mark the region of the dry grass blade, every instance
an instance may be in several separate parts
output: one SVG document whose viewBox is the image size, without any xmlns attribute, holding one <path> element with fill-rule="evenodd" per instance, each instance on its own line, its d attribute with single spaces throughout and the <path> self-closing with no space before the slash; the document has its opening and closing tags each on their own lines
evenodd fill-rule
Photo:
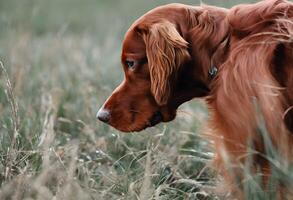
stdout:
<svg viewBox="0 0 293 200">
<path fill-rule="evenodd" d="M 7 153 L 7 157 L 5 169 L 5 179 L 10 179 L 11 170 L 13 166 L 14 161 L 16 157 L 15 146 L 16 148 L 17 139 L 19 132 L 19 122 L 18 109 L 18 105 L 16 101 L 16 99 L 14 95 L 12 85 L 8 74 L 7 71 L 4 66 L 2 61 L 0 61 L 0 66 L 3 74 L 5 78 L 6 86 L 5 94 L 6 94 L 8 102 L 9 102 L 12 116 L 13 129 L 13 133 L 10 146 L 8 149 Z"/>
<path fill-rule="evenodd" d="M 147 152 L 145 165 L 145 169 L 144 176 L 140 192 L 139 199 L 142 200 L 148 200 L 152 196 L 153 190 L 151 180 L 152 168 L 152 160 L 151 156 L 152 151 L 150 148 Z"/>
</svg>

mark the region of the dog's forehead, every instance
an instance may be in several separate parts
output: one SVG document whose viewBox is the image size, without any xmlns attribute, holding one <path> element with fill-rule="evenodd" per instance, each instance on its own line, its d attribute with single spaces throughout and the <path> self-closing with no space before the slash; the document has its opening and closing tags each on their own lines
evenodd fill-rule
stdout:
<svg viewBox="0 0 293 200">
<path fill-rule="evenodd" d="M 134 53 L 140 51 L 144 51 L 145 49 L 145 44 L 143 39 L 141 35 L 137 31 L 137 27 L 146 27 L 156 23 L 162 19 L 163 18 L 168 19 L 173 22 L 177 20 L 174 19 L 180 18 L 181 20 L 181 14 L 180 10 L 184 9 L 189 6 L 177 3 L 173 3 L 171 4 L 163 5 L 151 10 L 143 15 L 134 22 L 128 30 L 125 35 L 122 48 L 124 53 Z"/>
<path fill-rule="evenodd" d="M 145 50 L 145 44 L 141 36 L 136 32 L 134 28 L 132 28 L 128 30 L 125 36 L 122 47 L 122 53 L 128 54 L 129 52 L 130 54 L 137 53 L 143 53 Z"/>
</svg>

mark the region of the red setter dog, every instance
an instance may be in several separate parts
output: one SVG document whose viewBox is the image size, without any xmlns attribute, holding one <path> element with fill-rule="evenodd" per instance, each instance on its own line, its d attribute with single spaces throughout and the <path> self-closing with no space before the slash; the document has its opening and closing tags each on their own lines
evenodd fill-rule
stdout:
<svg viewBox="0 0 293 200">
<path fill-rule="evenodd" d="M 124 39 L 121 58 L 125 77 L 124 81 L 114 91 L 97 114 L 97 118 L 123 132 L 139 131 L 162 122 L 168 122 L 175 118 L 177 108 L 185 102 L 197 97 L 205 98 L 211 113 L 210 127 L 213 132 L 217 154 L 218 167 L 224 169 L 225 158 L 229 156 L 229 161 L 235 164 L 243 164 L 247 156 L 249 143 L 253 144 L 255 150 L 265 154 L 264 138 L 261 133 L 264 127 L 273 145 L 286 159 L 290 160 L 292 148 L 293 126 L 293 3 L 285 0 L 267 0 L 252 4 L 239 5 L 230 9 L 208 6 L 201 6 L 197 7 L 179 4 L 172 4 L 159 7 L 152 10 L 141 17 L 129 28 Z M 270 175 L 270 168 L 267 160 L 260 156 L 255 156 L 253 165 L 261 169 L 264 174 Z"/>
</svg>

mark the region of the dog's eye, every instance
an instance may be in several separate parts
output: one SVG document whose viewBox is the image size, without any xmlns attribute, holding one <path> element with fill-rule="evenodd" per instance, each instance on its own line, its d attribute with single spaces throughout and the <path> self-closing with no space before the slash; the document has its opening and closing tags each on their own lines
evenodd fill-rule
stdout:
<svg viewBox="0 0 293 200">
<path fill-rule="evenodd" d="M 134 63 L 135 65 L 134 61 L 132 61 L 126 60 L 125 62 L 126 64 L 129 69 L 133 69 L 134 67 Z"/>
</svg>

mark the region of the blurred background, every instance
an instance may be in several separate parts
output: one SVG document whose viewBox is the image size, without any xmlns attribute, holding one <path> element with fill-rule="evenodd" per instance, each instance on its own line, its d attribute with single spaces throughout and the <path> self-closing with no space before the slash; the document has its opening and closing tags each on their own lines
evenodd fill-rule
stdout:
<svg viewBox="0 0 293 200">
<path fill-rule="evenodd" d="M 208 130 L 204 126 L 207 120 L 208 113 L 203 101 L 195 100 L 180 107 L 176 120 L 139 133 L 129 134 L 122 134 L 110 127 L 98 122 L 95 118 L 96 112 L 113 90 L 123 80 L 123 73 L 120 64 L 120 53 L 122 40 L 125 32 L 135 19 L 156 6 L 174 2 L 170 0 L 48 0 L 0 0 L 0 58 L 1 62 L 0 99 L 0 199 L 144 199 L 225 199 L 227 194 L 220 194 L 216 186 L 219 180 L 210 164 L 213 153 L 211 142 L 207 140 Z M 207 0 L 202 3 L 229 8 L 246 0 Z M 200 5 L 199 0 L 178 1 L 175 2 L 195 5 Z"/>
</svg>

